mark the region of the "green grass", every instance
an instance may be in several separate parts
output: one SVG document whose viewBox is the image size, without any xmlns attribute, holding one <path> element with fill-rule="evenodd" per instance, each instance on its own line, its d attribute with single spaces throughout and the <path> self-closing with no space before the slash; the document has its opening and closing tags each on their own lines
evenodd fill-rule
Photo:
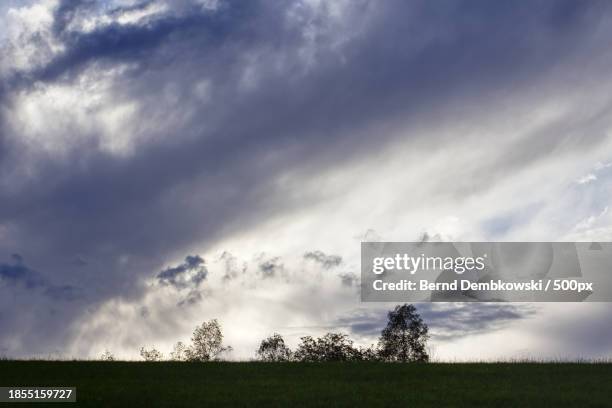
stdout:
<svg viewBox="0 0 612 408">
<path fill-rule="evenodd" d="M 0 386 L 77 386 L 78 406 L 104 407 L 197 406 L 255 406 L 378 407 L 387 406 L 432 407 L 455 406 L 497 407 L 597 407 L 612 406 L 612 364 L 547 363 L 433 364 L 333 363 L 314 364 L 298 363 L 271 364 L 259 363 L 198 363 L 72 362 L 0 361 Z"/>
</svg>

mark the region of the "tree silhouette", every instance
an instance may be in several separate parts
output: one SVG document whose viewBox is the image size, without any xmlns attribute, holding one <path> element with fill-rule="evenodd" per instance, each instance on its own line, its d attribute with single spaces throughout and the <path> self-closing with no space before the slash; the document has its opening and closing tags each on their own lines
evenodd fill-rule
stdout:
<svg viewBox="0 0 612 408">
<path fill-rule="evenodd" d="M 170 360 L 177 361 L 186 361 L 187 359 L 187 350 L 188 348 L 181 340 L 174 345 L 173 351 L 170 354 Z"/>
<path fill-rule="evenodd" d="M 217 319 L 213 319 L 208 322 L 203 322 L 200 326 L 196 326 L 191 339 L 193 344 L 185 350 L 186 358 L 191 361 L 209 361 L 217 359 L 221 353 L 231 351 L 231 347 L 224 347 L 222 344 L 223 337 L 220 324 Z"/>
<path fill-rule="evenodd" d="M 379 356 L 385 361 L 414 362 L 427 362 L 429 358 L 426 348 L 426 343 L 429 337 L 428 332 L 428 328 L 413 305 L 405 304 L 400 306 L 396 306 L 394 310 L 388 313 L 388 322 L 386 327 L 382 330 L 379 342 Z"/>
<path fill-rule="evenodd" d="M 140 356 L 146 361 L 161 361 L 163 358 L 163 354 L 159 351 L 154 348 L 153 348 L 149 350 L 145 349 L 145 347 L 141 347 L 140 352 Z"/>
<path fill-rule="evenodd" d="M 353 342 L 346 334 L 336 333 L 327 333 L 322 337 L 314 339 L 310 336 L 302 337 L 301 342 L 295 353 L 295 358 L 300 361 L 307 362 L 351 361 L 352 360 L 361 360 L 361 353 L 353 346 Z"/>
<path fill-rule="evenodd" d="M 262 341 L 257 351 L 257 355 L 261 361 L 272 362 L 290 361 L 292 357 L 292 352 L 285 344 L 284 340 L 280 334 L 274 333 L 273 335 L 263 340 Z"/>
<path fill-rule="evenodd" d="M 355 347 L 353 342 L 346 334 L 330 332 L 318 338 L 307 336 L 301 338 L 301 342 L 294 353 L 287 347 L 282 336 L 276 333 L 262 340 L 256 353 L 261 361 L 272 362 L 294 361 L 309 362 L 379 361 L 398 362 L 429 362 L 426 344 L 429 338 L 427 326 L 413 305 L 405 304 L 396 306 L 394 310 L 388 312 L 388 323 L 382 331 L 377 346 Z M 219 361 L 223 353 L 231 351 L 231 347 L 223 345 L 223 336 L 220 323 L 215 319 L 204 322 L 195 328 L 191 340 L 192 344 L 188 346 L 179 340 L 170 354 L 170 361 Z M 164 355 L 155 348 L 148 350 L 142 346 L 139 353 L 145 361 L 161 361 Z M 114 361 L 114 356 L 106 350 L 99 359 L 106 361 Z"/>
<path fill-rule="evenodd" d="M 101 354 L 100 359 L 100 360 L 105 361 L 113 361 L 115 360 L 114 355 L 108 350 L 106 350 Z"/>
</svg>

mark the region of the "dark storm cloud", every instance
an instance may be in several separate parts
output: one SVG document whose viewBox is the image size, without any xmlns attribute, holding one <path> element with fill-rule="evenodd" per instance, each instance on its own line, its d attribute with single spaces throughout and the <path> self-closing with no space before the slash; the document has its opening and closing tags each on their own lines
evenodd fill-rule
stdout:
<svg viewBox="0 0 612 408">
<path fill-rule="evenodd" d="M 67 284 L 57 285 L 50 282 L 39 273 L 26 265 L 22 256 L 14 253 L 11 257 L 13 262 L 5 263 L 0 263 L 0 283 L 4 283 L 11 286 L 21 286 L 24 290 L 36 291 L 55 300 L 75 300 L 79 295 L 79 289 Z"/>
<path fill-rule="evenodd" d="M 455 304 L 418 304 L 418 310 L 421 316 L 430 328 L 430 333 L 433 339 L 447 341 L 476 334 L 495 331 L 505 327 L 514 321 L 527 318 L 535 313 L 535 309 L 527 305 L 499 304 L 489 303 Z M 349 328 L 354 334 L 372 337 L 378 336 L 386 324 L 387 317 L 385 311 L 357 310 L 352 314 L 337 320 L 337 325 Z"/>
<path fill-rule="evenodd" d="M 551 354 L 556 349 L 558 358 L 600 358 L 604 356 L 609 359 L 612 355 L 612 314 L 606 304 L 598 304 L 596 308 L 589 308 L 582 304 L 565 304 L 560 315 L 564 315 L 564 319 L 550 319 L 542 323 L 539 335 L 543 337 L 543 341 L 549 348 Z"/>
<path fill-rule="evenodd" d="M 234 42 L 243 50 L 251 44 L 256 44 L 257 40 L 271 40 L 272 33 L 263 28 L 255 30 L 254 24 L 271 24 L 280 28 L 279 15 L 285 7 L 264 7 L 256 1 L 239 4 L 232 2 L 223 3 L 219 9 L 213 12 L 195 6 L 169 13 L 152 17 L 150 21 L 138 24 L 120 24 L 114 23 L 86 33 L 71 31 L 66 27 L 83 8 L 94 9 L 94 1 L 63 1 L 55 13 L 56 23 L 54 30 L 68 48 L 66 52 L 53 59 L 50 63 L 29 74 L 33 79 L 53 81 L 63 76 L 79 73 L 89 63 L 113 63 L 129 61 L 139 63 L 142 69 L 148 69 L 173 57 L 180 59 L 195 55 L 201 57 L 201 53 L 212 48 L 221 48 L 228 39 Z M 178 46 L 183 54 L 169 55 L 156 55 L 161 51 L 167 53 L 169 44 Z M 132 8 L 113 9 L 112 14 L 120 14 Z M 201 51 L 193 49 L 196 45 Z"/>
<path fill-rule="evenodd" d="M 458 337 L 494 331 L 508 326 L 511 322 L 533 316 L 536 311 L 533 306 L 523 305 L 488 303 L 479 303 L 477 304 L 470 304 L 452 305 L 445 307 L 429 304 L 419 305 L 419 309 L 425 321 L 431 322 L 432 335 L 441 340 L 451 340 Z"/>
<path fill-rule="evenodd" d="M 82 140 L 78 129 L 66 128 L 65 135 L 75 136 L 60 159 L 50 154 L 28 154 L 0 109 L 0 225 L 9 225 L 11 234 L 2 239 L 3 251 L 27 251 L 38 266 L 43 279 L 78 280 L 92 305 L 113 296 L 136 294 L 139 280 L 160 269 L 167 256 L 197 243 L 204 246 L 288 208 L 308 204 L 282 195 L 272 180 L 289 169 L 312 166 L 322 168 L 364 153 L 390 140 L 382 133 L 373 138 L 358 130 L 383 121 L 423 121 L 454 100 L 478 102 L 492 90 L 525 86 L 572 60 L 585 44 L 606 50 L 590 32 L 602 16 L 611 14 L 609 2 L 544 1 L 534 2 L 447 1 L 437 2 L 351 2 L 338 23 L 324 7 L 312 10 L 292 2 L 221 2 L 218 10 L 211 11 L 188 3 L 137 23 L 101 25 L 87 32 L 70 27 L 82 14 L 106 12 L 91 1 L 62 1 L 56 11 L 52 34 L 66 49 L 43 65 L 19 71 L 0 84 L 0 105 L 9 108 L 18 94 L 42 85 L 75 85 L 80 75 L 95 77 L 125 64 L 125 70 L 114 80 L 113 101 L 138 100 L 138 123 L 150 125 L 129 156 L 115 156 L 100 150 L 95 138 Z M 549 146 L 523 146 L 508 155 L 507 166 L 519 167 L 525 160 L 520 151 L 529 149 L 528 161 L 550 152 Z M 193 95 L 194 85 L 207 79 L 212 102 L 206 106 Z M 277 274 L 279 264 L 267 259 L 259 268 L 264 277 Z M 60 330 L 57 325 L 40 324 L 40 330 Z M 174 94 L 173 102 L 164 100 L 170 84 Z M 69 262 L 77 256 L 87 259 L 87 265 Z M 14 170 L 26 165 L 27 178 Z M 168 272 L 167 283 L 182 271 Z M 135 135 L 118 131 L 118 139 Z"/>
<path fill-rule="evenodd" d="M 191 287 L 198 287 L 206 278 L 208 274 L 204 259 L 196 255 L 192 255 L 186 257 L 184 262 L 178 266 L 166 269 L 158 274 L 157 278 L 159 282 L 164 285 L 170 285 L 180 289 Z"/>
<path fill-rule="evenodd" d="M 314 251 L 309 251 L 304 254 L 304 259 L 313 261 L 320 264 L 324 269 L 330 269 L 341 264 L 342 262 L 342 257 L 337 255 L 327 255 L 321 251 L 318 250 Z"/>
<path fill-rule="evenodd" d="M 78 299 L 81 295 L 80 293 L 81 291 L 73 286 L 69 285 L 64 285 L 60 286 L 52 286 L 46 289 L 44 293 L 48 296 L 55 300 L 67 300 L 69 301 Z"/>
<path fill-rule="evenodd" d="M 277 277 L 284 272 L 284 265 L 279 257 L 274 257 L 267 259 L 263 259 L 260 261 L 258 266 L 262 276 L 264 279 Z"/>
<path fill-rule="evenodd" d="M 8 356 L 12 357 L 35 356 L 45 356 L 56 347 L 61 347 L 69 341 L 70 335 L 68 330 L 53 330 L 53 325 L 47 322 L 70 322 L 81 315 L 89 302 L 84 303 L 83 290 L 71 284 L 62 281 L 62 275 L 54 276 L 52 280 L 46 278 L 36 270 L 28 265 L 21 255 L 14 254 L 10 262 L 0 262 L 0 349 Z M 18 344 L 14 343 L 17 338 Z"/>
<path fill-rule="evenodd" d="M 17 254 L 12 254 L 12 263 L 0 263 L 0 281 L 12 284 L 23 284 L 27 287 L 31 288 L 41 286 L 43 281 L 37 273 L 26 266 L 23 262 L 23 258 Z"/>
</svg>

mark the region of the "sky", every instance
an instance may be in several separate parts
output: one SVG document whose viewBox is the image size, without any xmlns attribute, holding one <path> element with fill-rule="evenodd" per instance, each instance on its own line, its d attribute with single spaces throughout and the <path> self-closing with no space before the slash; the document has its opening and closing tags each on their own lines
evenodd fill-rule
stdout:
<svg viewBox="0 0 612 408">
<path fill-rule="evenodd" d="M 195 325 L 216 317 L 232 350 L 231 359 L 251 359 L 261 339 L 277 331 L 294 347 L 301 336 L 336 331 L 347 333 L 361 346 L 374 343 L 393 304 L 361 302 L 359 293 L 360 241 L 415 241 L 423 238 L 450 241 L 612 241 L 612 48 L 612 4 L 604 1 L 442 1 L 304 0 L 235 2 L 227 0 L 11 0 L 0 4 L 0 355 L 15 357 L 95 358 L 107 349 L 120 358 L 136 359 L 141 345 L 168 353 L 176 341 L 188 341 Z M 433 359 L 448 361 L 535 358 L 539 359 L 608 358 L 612 355 L 612 307 L 606 303 L 440 303 L 417 305 L 431 330 L 430 351 Z"/>
</svg>

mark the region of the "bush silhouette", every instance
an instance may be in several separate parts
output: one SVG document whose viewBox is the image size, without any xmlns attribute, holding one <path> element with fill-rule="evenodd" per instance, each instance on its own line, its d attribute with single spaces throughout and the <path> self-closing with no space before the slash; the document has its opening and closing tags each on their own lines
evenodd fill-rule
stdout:
<svg viewBox="0 0 612 408">
<path fill-rule="evenodd" d="M 298 361 L 311 362 L 346 361 L 360 360 L 361 356 L 360 351 L 353 346 L 353 342 L 346 334 L 338 333 L 328 333 L 321 337 L 316 339 L 309 336 L 301 337 L 301 342 L 295 353 L 295 357 Z"/>
<path fill-rule="evenodd" d="M 115 360 L 114 356 L 110 351 L 106 350 L 101 354 L 100 359 L 100 360 L 105 361 L 113 361 Z"/>
<path fill-rule="evenodd" d="M 141 347 L 140 352 L 140 356 L 146 361 L 152 362 L 153 361 L 159 361 L 163 360 L 163 354 L 159 351 L 154 348 L 153 348 L 149 350 L 145 349 L 145 347 Z"/>
</svg>

